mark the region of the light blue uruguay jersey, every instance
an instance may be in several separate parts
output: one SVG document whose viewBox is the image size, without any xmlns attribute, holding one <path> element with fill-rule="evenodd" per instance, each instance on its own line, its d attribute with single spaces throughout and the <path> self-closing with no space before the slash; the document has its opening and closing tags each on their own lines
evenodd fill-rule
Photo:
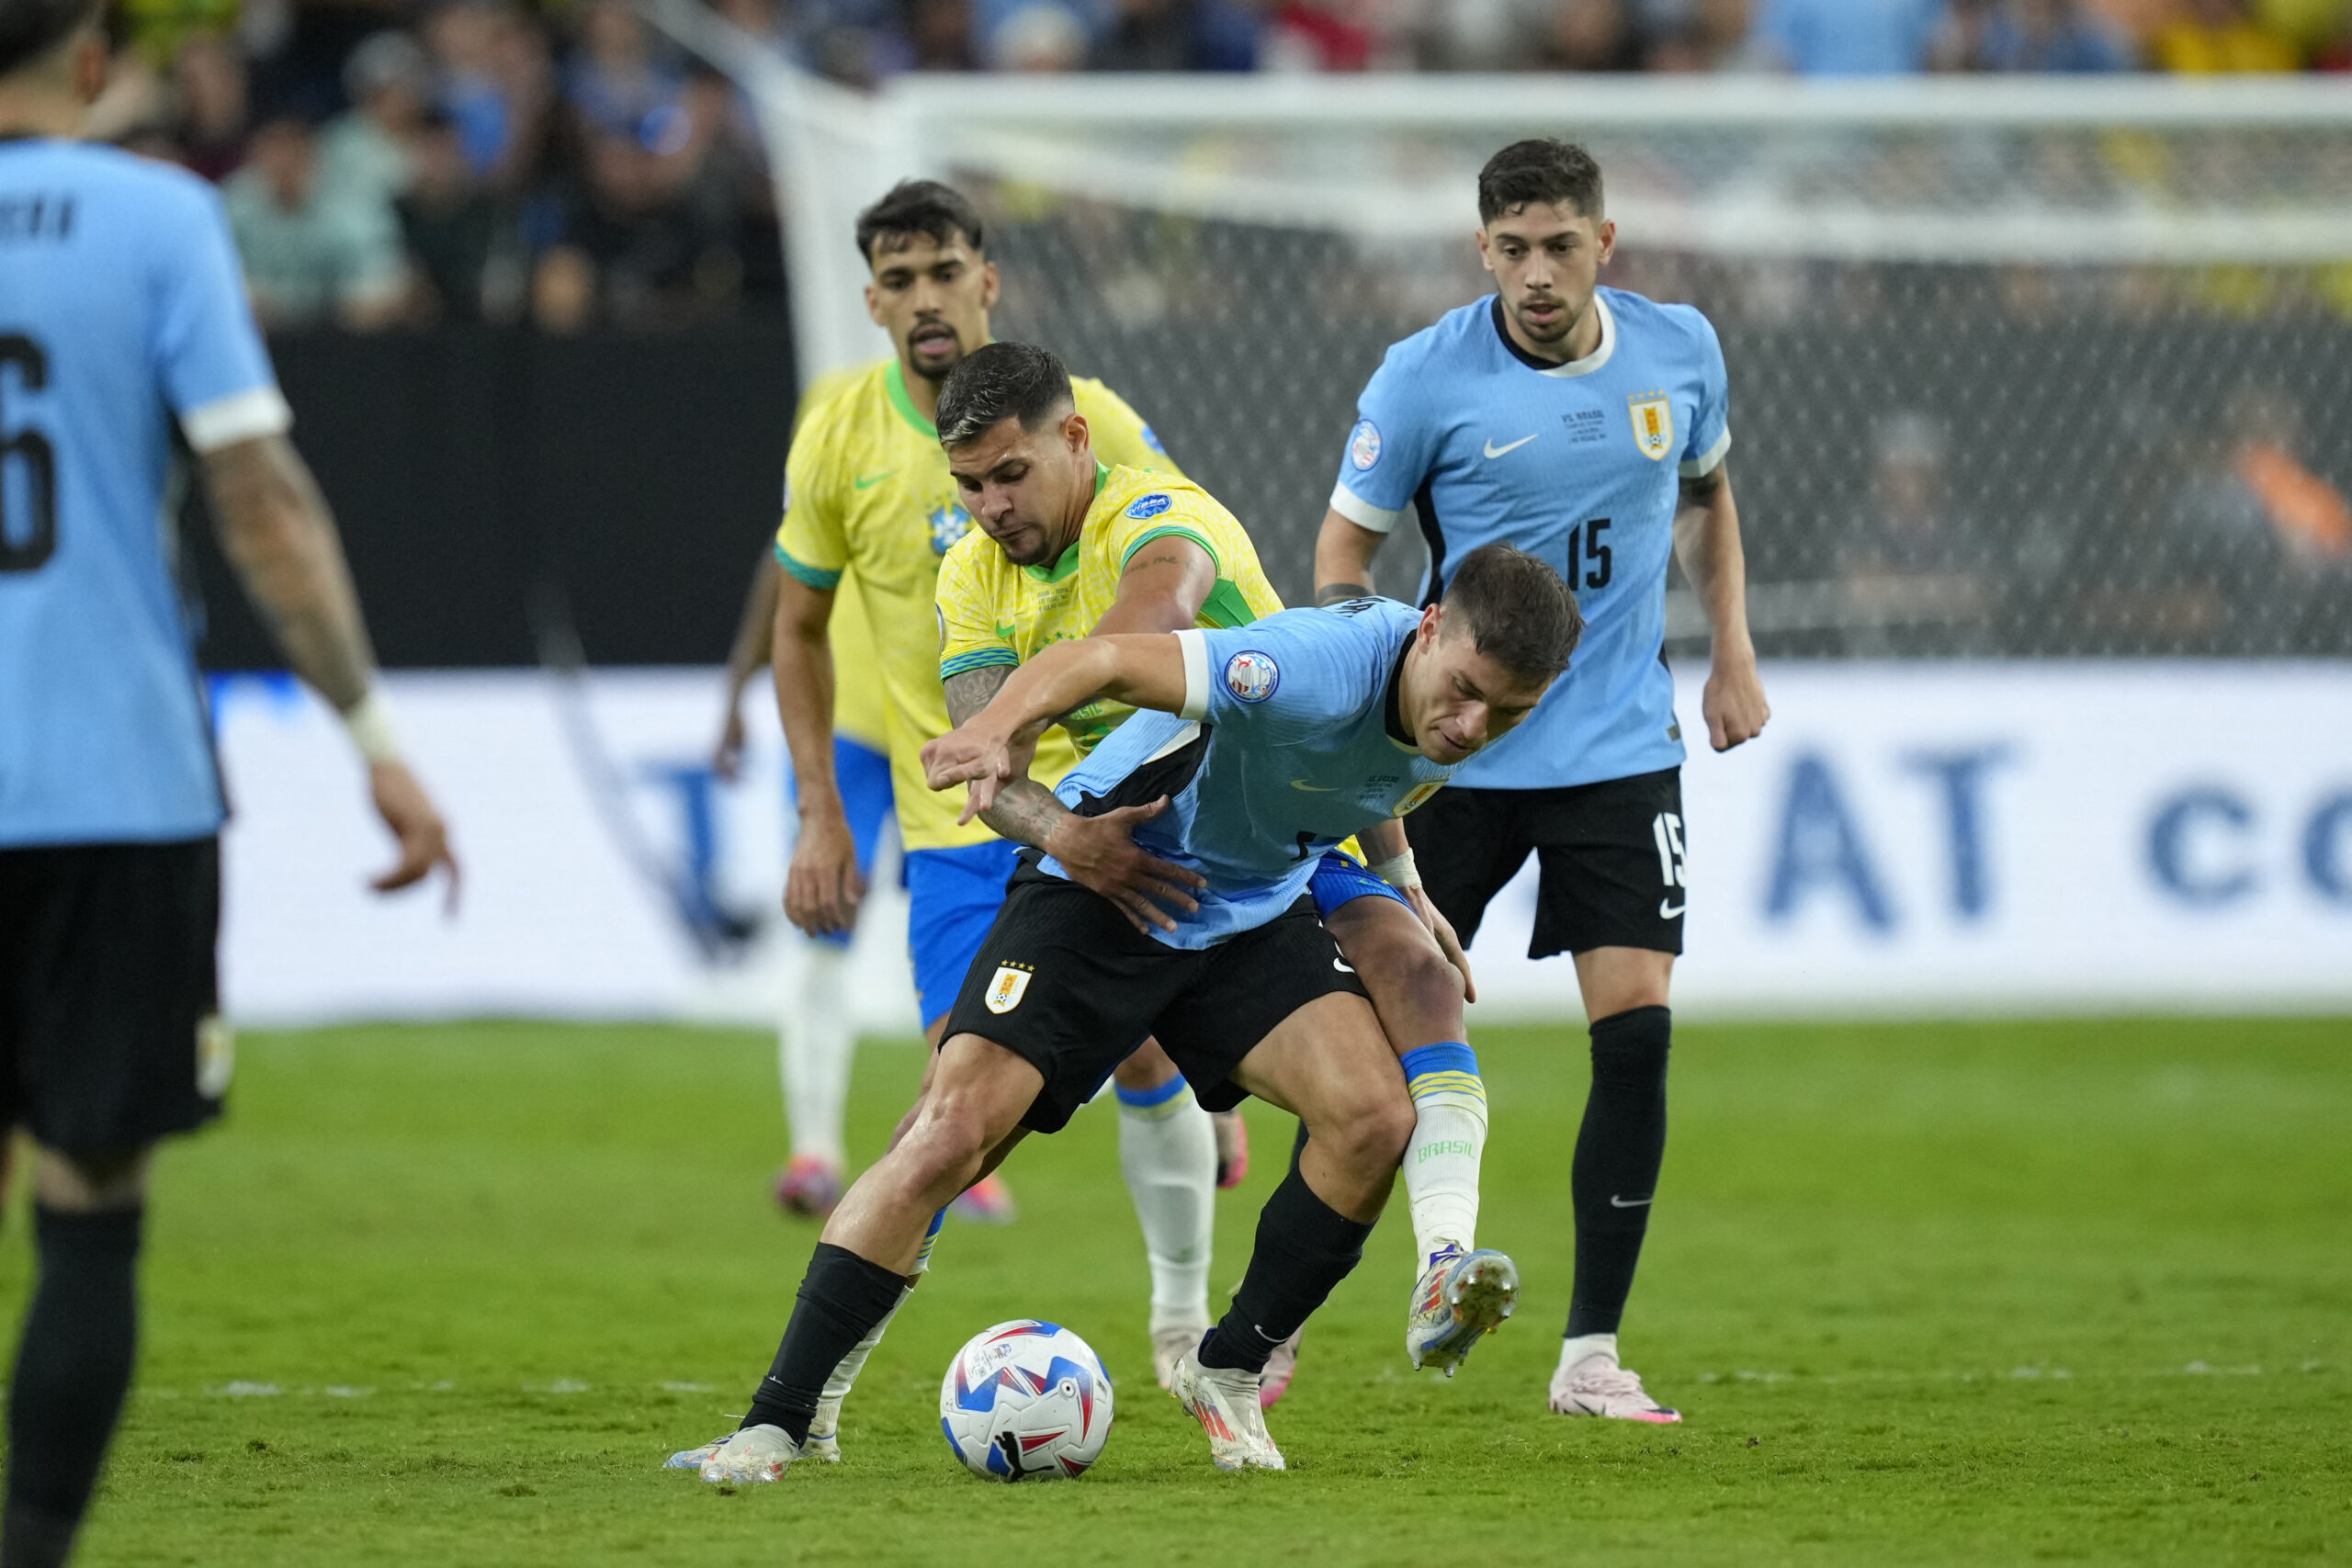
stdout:
<svg viewBox="0 0 2352 1568">
<path fill-rule="evenodd" d="M 221 206 L 209 187 L 186 173 L 103 148 L 56 140 L 0 140 L 0 846 L 195 839 L 216 830 L 224 814 L 204 705 L 175 578 L 172 418 L 199 453 L 288 427 L 288 416 L 251 318 Z"/>
<path fill-rule="evenodd" d="M 1548 560 L 1574 590 L 1587 627 L 1568 670 L 1521 728 L 1463 766 L 1455 782 L 1464 787 L 1547 788 L 1625 777 L 1678 765 L 1684 754 L 1662 654 L 1665 586 L 1680 478 L 1712 472 L 1729 447 L 1727 372 L 1713 328 L 1697 310 L 1604 288 L 1595 294 L 1602 335 L 1589 357 L 1555 367 L 1526 356 L 1507 338 L 1498 296 L 1461 308 L 1391 348 L 1365 389 L 1330 506 L 1363 527 L 1385 534 L 1411 507 L 1430 552 L 1419 602 L 1432 603 L 1467 551 L 1504 540 Z"/>
<path fill-rule="evenodd" d="M 1323 852 L 1385 818 L 1400 817 L 1424 802 L 1454 773 L 1399 738 L 1396 683 L 1419 616 L 1408 605 L 1367 598 L 1326 609 L 1296 608 L 1230 629 L 1195 629 L 1176 634 L 1184 651 L 1186 700 L 1180 715 L 1141 710 L 1126 720 L 1057 786 L 1058 797 L 1075 809 L 1096 812 L 1170 796 L 1170 809 L 1135 829 L 1135 841 L 1158 856 L 1198 871 L 1207 881 L 1196 915 L 1178 914 L 1179 931 L 1152 933 L 1175 948 L 1202 949 L 1272 921 L 1302 895 Z M 1049 857 L 1042 869 L 1067 874 Z"/>
</svg>

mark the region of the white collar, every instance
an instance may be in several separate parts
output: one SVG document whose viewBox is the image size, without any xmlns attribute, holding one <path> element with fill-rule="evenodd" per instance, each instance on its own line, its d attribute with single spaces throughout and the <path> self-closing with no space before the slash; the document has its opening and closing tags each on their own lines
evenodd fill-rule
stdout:
<svg viewBox="0 0 2352 1568">
<path fill-rule="evenodd" d="M 1593 373 L 1605 366 L 1612 355 L 1618 334 L 1611 313 L 1602 295 L 1596 291 L 1592 304 L 1599 317 L 1600 329 L 1599 342 L 1592 353 L 1582 358 L 1544 368 L 1538 373 L 1550 377 L 1561 378 L 1576 378 Z"/>
</svg>

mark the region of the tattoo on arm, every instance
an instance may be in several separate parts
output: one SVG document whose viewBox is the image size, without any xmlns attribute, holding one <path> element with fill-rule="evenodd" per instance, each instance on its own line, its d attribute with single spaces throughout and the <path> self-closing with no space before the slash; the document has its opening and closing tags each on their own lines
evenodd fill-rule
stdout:
<svg viewBox="0 0 2352 1568">
<path fill-rule="evenodd" d="M 203 468 L 224 554 L 294 670 L 340 711 L 348 709 L 366 694 L 374 678 L 375 660 L 332 515 L 307 467 L 283 435 L 269 435 L 237 443 L 204 457 Z"/>
<path fill-rule="evenodd" d="M 1014 666 L 998 665 L 962 671 L 946 678 L 943 683 L 951 724 L 959 728 L 987 705 L 1013 672 Z"/>
<path fill-rule="evenodd" d="M 1032 779 L 1020 779 L 1001 788 L 990 807 L 980 818 L 998 835 L 1043 851 L 1049 834 L 1060 821 L 1073 815 L 1069 808 L 1042 784 Z"/>
<path fill-rule="evenodd" d="M 1357 599 L 1374 597 L 1374 592 L 1369 585 L 1354 582 L 1335 582 L 1322 585 L 1317 592 L 1317 604 L 1320 608 Z"/>
<path fill-rule="evenodd" d="M 1035 780 L 1020 779 L 1003 786 L 990 808 L 982 814 L 981 820 L 999 835 L 1042 850 L 1052 829 L 1071 811 Z M 958 672 L 943 682 L 951 722 L 959 727 L 986 706 L 1014 671 L 1012 666 L 992 666 Z"/>
</svg>

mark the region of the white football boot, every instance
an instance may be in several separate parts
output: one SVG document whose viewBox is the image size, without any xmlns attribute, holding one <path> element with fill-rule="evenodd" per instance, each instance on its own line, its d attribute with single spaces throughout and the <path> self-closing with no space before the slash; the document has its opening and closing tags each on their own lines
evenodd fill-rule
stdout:
<svg viewBox="0 0 2352 1568">
<path fill-rule="evenodd" d="M 1638 1374 L 1619 1365 L 1613 1334 L 1568 1342 L 1549 1388 L 1549 1408 L 1563 1416 L 1615 1418 L 1658 1424 L 1679 1424 L 1682 1418 L 1677 1410 L 1662 1405 L 1647 1394 Z"/>
<path fill-rule="evenodd" d="M 778 1481 L 787 1467 L 804 1453 L 782 1428 L 767 1424 L 739 1429 L 714 1442 L 672 1455 L 664 1467 L 695 1471 L 704 1481 L 718 1484 L 742 1484 Z"/>
<path fill-rule="evenodd" d="M 1406 1348 L 1414 1370 L 1439 1370 L 1451 1379 L 1477 1340 L 1499 1326 L 1514 1311 L 1521 1284 L 1513 1260 L 1498 1250 L 1483 1248 L 1467 1254 L 1451 1247 L 1435 1257 L 1415 1288 L 1408 1313 Z"/>
<path fill-rule="evenodd" d="M 1172 1370 L 1170 1393 L 1198 1422 L 1209 1438 L 1212 1461 L 1219 1469 L 1234 1471 L 1251 1466 L 1281 1472 L 1286 1464 L 1267 1432 L 1259 1399 L 1260 1375 L 1236 1369 L 1206 1368 L 1200 1364 L 1196 1348 L 1188 1348 Z"/>
</svg>

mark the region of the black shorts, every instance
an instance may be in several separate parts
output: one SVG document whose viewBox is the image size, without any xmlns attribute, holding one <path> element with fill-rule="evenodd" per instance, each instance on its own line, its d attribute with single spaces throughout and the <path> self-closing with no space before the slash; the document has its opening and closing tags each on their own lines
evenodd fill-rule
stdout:
<svg viewBox="0 0 2352 1568">
<path fill-rule="evenodd" d="M 1207 1111 L 1227 1111 L 1247 1097 L 1228 1077 L 1242 1058 L 1295 1010 L 1331 993 L 1367 994 L 1305 897 L 1268 924 L 1198 952 L 1173 948 L 1135 930 L 1111 901 L 1076 884 L 1045 874 L 1024 861 L 951 1010 L 943 1041 L 968 1032 L 1003 1045 L 1036 1066 L 1046 1081 L 1021 1124 L 1041 1134 L 1058 1131 L 1146 1038 L 1156 1036 Z"/>
<path fill-rule="evenodd" d="M 1536 917 L 1528 952 L 1532 959 L 1615 945 L 1680 954 L 1683 946 L 1684 854 L 1679 767 L 1625 778 L 1554 789 L 1445 788 L 1404 820 L 1428 894 L 1466 945 L 1474 936 L 1491 898 L 1516 874 L 1532 850 L 1537 856 L 1541 876 Z"/>
<path fill-rule="evenodd" d="M 0 849 L 0 1123 L 25 1126 L 41 1145 L 73 1155 L 124 1152 L 200 1126 L 219 1114 L 232 1059 L 229 1035 L 218 1018 L 217 941 L 220 898 L 218 840 L 210 837 L 187 841 Z"/>
</svg>

